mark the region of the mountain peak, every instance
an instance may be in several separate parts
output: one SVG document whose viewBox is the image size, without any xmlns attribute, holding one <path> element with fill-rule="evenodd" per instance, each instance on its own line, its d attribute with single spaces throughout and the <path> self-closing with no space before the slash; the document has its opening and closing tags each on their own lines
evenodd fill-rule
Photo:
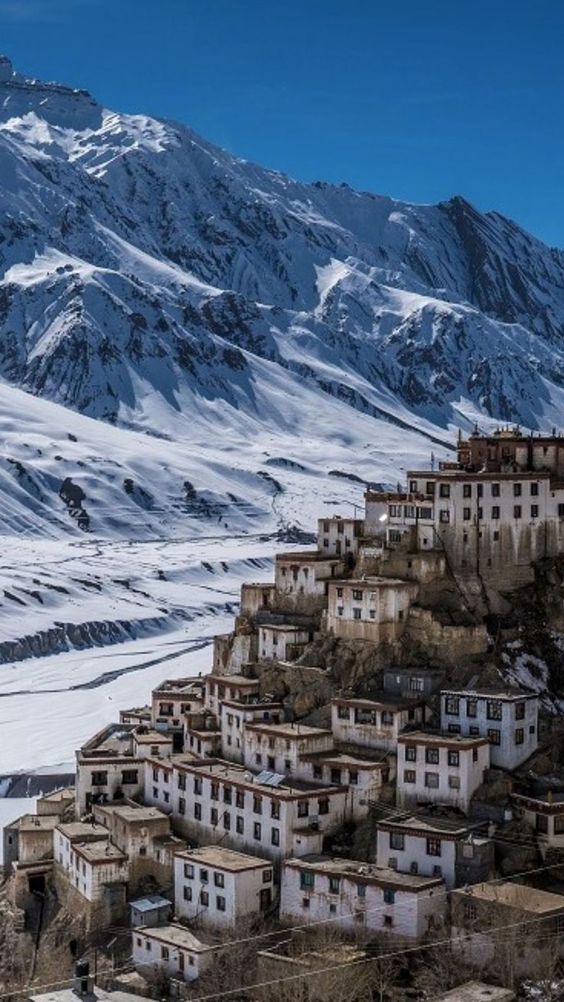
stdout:
<svg viewBox="0 0 564 1002">
<path fill-rule="evenodd" d="M 71 87 L 55 82 L 47 82 L 27 77 L 15 69 L 8 55 L 2 54 L 0 58 L 0 119 L 4 121 L 15 118 L 20 118 L 29 113 L 34 113 L 52 125 L 75 129 L 94 128 L 99 124 L 101 116 L 101 108 L 91 95 L 85 90 Z"/>
</svg>

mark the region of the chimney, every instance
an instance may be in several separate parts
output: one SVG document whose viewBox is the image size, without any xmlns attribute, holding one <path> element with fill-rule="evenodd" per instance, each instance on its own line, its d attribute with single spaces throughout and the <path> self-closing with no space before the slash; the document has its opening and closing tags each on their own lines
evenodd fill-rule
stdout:
<svg viewBox="0 0 564 1002">
<path fill-rule="evenodd" d="M 81 999 L 89 998 L 93 995 L 94 987 L 94 979 L 90 974 L 90 965 L 88 960 L 84 959 L 76 962 L 73 980 L 73 991 L 76 996 Z"/>
</svg>

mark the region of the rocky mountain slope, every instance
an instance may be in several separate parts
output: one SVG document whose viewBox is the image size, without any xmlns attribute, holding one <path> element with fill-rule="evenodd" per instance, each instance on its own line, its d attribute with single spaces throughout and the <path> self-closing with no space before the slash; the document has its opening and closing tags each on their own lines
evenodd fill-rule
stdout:
<svg viewBox="0 0 564 1002">
<path fill-rule="evenodd" d="M 246 525 L 270 517 L 276 497 L 301 467 L 309 488 L 335 468 L 365 479 L 397 480 L 397 452 L 406 460 L 449 448 L 454 427 L 476 420 L 518 420 L 532 428 L 557 423 L 563 400 L 564 253 L 548 248 L 498 213 L 481 214 L 459 197 L 432 207 L 413 205 L 320 182 L 304 184 L 232 156 L 177 123 L 108 111 L 84 91 L 25 78 L 0 58 L 0 346 L 0 420 L 17 433 L 21 413 L 30 429 L 25 446 L 15 443 L 0 465 L 9 507 L 24 505 L 4 525 L 18 529 L 30 517 L 70 527 L 55 489 L 69 475 L 102 499 L 106 515 L 79 527 L 124 533 L 130 516 L 141 534 L 156 530 L 146 510 L 192 516 L 220 522 L 227 508 Z M 82 427 L 101 447 L 60 446 L 59 431 L 89 418 L 98 419 Z M 25 393 L 51 401 L 49 410 L 31 402 L 28 415 Z M 122 521 L 106 513 L 124 510 Z"/>
</svg>

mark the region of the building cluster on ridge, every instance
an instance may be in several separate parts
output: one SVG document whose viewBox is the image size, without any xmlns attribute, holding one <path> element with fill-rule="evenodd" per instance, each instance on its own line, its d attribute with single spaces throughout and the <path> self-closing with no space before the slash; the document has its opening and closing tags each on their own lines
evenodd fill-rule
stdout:
<svg viewBox="0 0 564 1002">
<path fill-rule="evenodd" d="M 213 964 L 222 943 L 217 933 L 267 919 L 289 926 L 321 922 L 356 938 L 384 934 L 412 944 L 447 936 L 465 959 L 496 962 L 494 926 L 519 921 L 527 931 L 527 944 L 516 961 L 526 969 L 550 933 L 564 949 L 564 896 L 503 877 L 498 864 L 498 847 L 511 841 L 504 831 L 511 819 L 520 818 L 543 861 L 564 850 L 564 790 L 526 781 L 523 767 L 539 747 L 539 699 L 535 693 L 500 684 L 453 686 L 446 682 L 446 652 L 478 655 L 487 650 L 487 630 L 478 620 L 446 621 L 429 600 L 445 578 L 455 578 L 468 598 L 476 581 L 493 597 L 531 583 L 535 560 L 564 553 L 564 438 L 531 438 L 509 429 L 488 438 L 476 434 L 458 444 L 458 460 L 433 471 L 409 472 L 406 492 L 367 492 L 365 519 L 333 517 L 319 520 L 317 550 L 277 554 L 274 584 L 244 584 L 234 633 L 215 639 L 212 672 L 204 677 L 166 680 L 152 692 L 151 706 L 121 711 L 119 721 L 104 728 L 77 751 L 75 799 L 65 790 L 39 800 L 37 816 L 23 816 L 4 830 L 4 859 L 16 903 L 25 908 L 26 896 L 49 880 L 83 917 L 88 930 L 110 929 L 130 912 L 132 957 L 136 967 L 192 982 Z M 297 665 L 313 686 L 323 672 L 299 659 L 321 636 L 354 645 L 371 645 L 388 660 L 379 690 L 333 692 L 324 727 L 295 720 L 280 692 L 268 690 L 273 676 L 289 677 Z M 435 667 L 408 667 L 396 658 L 398 647 L 411 637 L 416 649 L 426 645 Z M 363 833 L 366 859 L 349 858 L 350 832 Z M 260 951 L 263 972 L 273 969 L 273 953 Z"/>
</svg>

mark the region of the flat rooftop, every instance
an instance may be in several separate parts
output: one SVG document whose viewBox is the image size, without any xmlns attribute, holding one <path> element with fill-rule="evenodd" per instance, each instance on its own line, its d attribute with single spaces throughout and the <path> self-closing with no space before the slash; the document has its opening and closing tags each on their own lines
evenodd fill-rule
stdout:
<svg viewBox="0 0 564 1002">
<path fill-rule="evenodd" d="M 276 554 L 276 562 L 292 563 L 309 562 L 321 562 L 325 563 L 338 564 L 343 562 L 344 556 L 329 555 L 317 550 L 305 551 L 285 552 Z"/>
<path fill-rule="evenodd" d="M 170 696 L 177 695 L 182 696 L 202 686 L 202 679 L 198 678 L 185 678 L 183 679 L 167 679 L 157 685 L 152 691 L 153 697 L 157 695 L 165 695 Z"/>
<path fill-rule="evenodd" d="M 503 882 L 474 884 L 463 890 L 459 889 L 451 892 L 459 898 L 466 896 L 486 902 L 507 907 L 537 915 L 545 915 L 549 916 L 564 913 L 564 896 L 511 881 Z"/>
<path fill-rule="evenodd" d="M 134 732 L 134 739 L 137 744 L 170 744 L 172 739 L 169 735 L 165 734 L 161 731 L 153 730 L 143 730 Z"/>
<path fill-rule="evenodd" d="M 515 700 L 520 701 L 528 699 L 539 699 L 538 694 L 529 692 L 515 688 L 510 688 L 504 689 L 496 687 L 481 687 L 479 688 L 469 688 L 451 689 L 441 688 L 441 695 L 449 695 L 474 698 L 495 698 L 501 700 Z"/>
<path fill-rule="evenodd" d="M 168 944 L 174 945 L 189 950 L 194 953 L 201 953 L 218 948 L 204 943 L 191 933 L 188 929 L 183 926 L 175 924 L 170 924 L 166 925 L 153 927 L 143 927 L 136 930 L 136 934 L 147 936 L 153 940 Z"/>
<path fill-rule="evenodd" d="M 407 579 L 389 578 L 378 576 L 372 576 L 358 579 L 344 579 L 340 580 L 336 579 L 330 581 L 329 584 L 341 587 L 345 586 L 356 588 L 404 587 L 407 586 L 413 586 L 414 582 Z"/>
<path fill-rule="evenodd" d="M 414 698 L 408 698 L 396 697 L 387 692 L 382 692 L 374 695 L 369 698 L 350 696 L 337 696 L 331 702 L 337 705 L 347 705 L 360 708 L 373 709 L 379 709 L 379 708 L 400 710 L 407 709 L 412 709 L 417 706 L 422 705 L 426 702 L 421 694 L 418 699 L 416 693 L 414 693 Z"/>
<path fill-rule="evenodd" d="M 278 793 L 296 795 L 310 793 L 315 794 L 323 791 L 338 792 L 346 793 L 346 788 L 331 784 L 305 781 L 288 777 L 265 770 L 258 774 L 253 774 L 243 766 L 217 759 L 200 759 L 196 761 L 186 761 L 186 767 L 210 778 L 226 783 L 231 783 L 264 793 L 274 795 Z M 176 762 L 177 766 L 182 766 L 183 755 Z M 267 781 L 266 776 L 273 778 Z M 266 778 L 261 782 L 261 776 Z"/>
<path fill-rule="evenodd" d="M 394 817 L 389 820 L 385 818 L 377 821 L 378 828 L 387 831 L 391 829 L 417 832 L 418 831 L 432 834 L 449 835 L 456 838 L 467 838 L 473 833 L 473 827 L 454 818 L 446 818 L 420 814 L 418 815 L 406 815 L 402 817 Z M 472 835 L 473 839 L 477 842 L 486 840 L 480 835 Z"/>
<path fill-rule="evenodd" d="M 210 845 L 181 852 L 176 854 L 177 858 L 181 858 L 199 865 L 204 865 L 232 872 L 237 872 L 272 866 L 272 861 L 217 845 Z"/>
<path fill-rule="evenodd" d="M 285 864 L 293 869 L 312 869 L 319 873 L 356 879 L 379 884 L 392 885 L 400 889 L 422 890 L 439 886 L 443 883 L 442 878 L 421 876 L 409 873 L 402 873 L 387 867 L 381 867 L 371 863 L 314 854 L 310 854 L 302 857 L 287 860 Z"/>
<path fill-rule="evenodd" d="M 16 828 L 21 832 L 28 831 L 51 831 L 58 825 L 60 818 L 56 815 L 42 815 L 26 814 L 4 826 L 11 829 Z"/>
<path fill-rule="evenodd" d="M 109 862 L 124 862 L 128 859 L 127 855 L 110 841 L 94 841 L 96 842 L 75 843 L 73 846 L 75 853 L 87 862 L 93 864 L 97 864 Z"/>
<path fill-rule="evenodd" d="M 145 824 L 152 821 L 157 821 L 168 820 L 169 816 L 155 807 L 149 806 L 111 805 L 94 805 L 94 810 L 114 815 L 129 823 L 141 823 Z"/>
<path fill-rule="evenodd" d="M 407 744 L 425 744 L 445 746 L 458 745 L 462 748 L 465 747 L 470 748 L 476 745 L 489 744 L 488 738 L 477 736 L 465 736 L 460 734 L 450 733 L 430 733 L 423 731 L 418 731 L 414 730 L 401 733 L 398 737 L 398 743 Z"/>
<path fill-rule="evenodd" d="M 75 787 L 65 787 L 40 796 L 38 800 L 43 803 L 52 803 L 57 804 L 66 801 L 73 800 L 75 795 Z"/>
<path fill-rule="evenodd" d="M 245 730 L 267 733 L 275 737 L 280 736 L 286 738 L 298 738 L 324 736 L 333 734 L 330 729 L 311 726 L 294 722 L 268 723 L 270 722 L 254 722 L 245 724 Z"/>
<path fill-rule="evenodd" d="M 439 996 L 434 996 L 429 1002 L 512 1002 L 515 998 L 515 993 L 510 989 L 475 981 L 467 982 L 454 988 Z"/>
<path fill-rule="evenodd" d="M 79 753 L 83 756 L 90 756 L 95 757 L 102 754 L 109 756 L 131 756 L 132 736 L 135 728 L 134 724 L 111 724 L 96 734 L 82 746 Z"/>
<path fill-rule="evenodd" d="M 172 902 L 161 895 L 156 894 L 154 895 L 148 895 L 142 898 L 136 899 L 129 902 L 129 908 L 138 910 L 144 913 L 152 910 L 156 908 L 172 907 Z"/>
<path fill-rule="evenodd" d="M 56 829 L 69 840 L 74 841 L 86 838 L 96 838 L 100 839 L 109 838 L 109 830 L 104 826 L 97 823 L 74 821 L 75 822 L 61 823 L 56 825 Z"/>
<path fill-rule="evenodd" d="M 204 678 L 206 683 L 210 682 L 244 688 L 259 687 L 259 680 L 255 678 L 250 678 L 246 676 L 238 674 L 233 674 L 223 675 L 211 673 Z"/>
<path fill-rule="evenodd" d="M 389 767 L 388 757 L 390 753 L 380 752 L 359 747 L 358 749 L 349 748 L 315 752 L 311 752 L 303 755 L 303 760 L 313 763 L 322 763 L 332 766 L 348 767 L 370 769 L 379 768 L 383 769 Z"/>
</svg>

